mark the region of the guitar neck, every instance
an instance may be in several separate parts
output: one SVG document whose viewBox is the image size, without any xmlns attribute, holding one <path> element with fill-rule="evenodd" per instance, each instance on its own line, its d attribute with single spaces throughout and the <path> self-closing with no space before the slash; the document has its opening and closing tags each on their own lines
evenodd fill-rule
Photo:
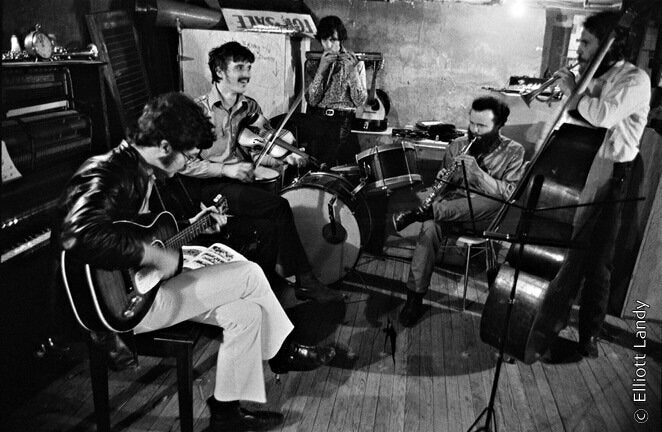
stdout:
<svg viewBox="0 0 662 432">
<path fill-rule="evenodd" d="M 165 244 L 167 248 L 172 248 L 177 249 L 188 243 L 214 224 L 214 220 L 210 214 L 208 214 L 203 217 L 175 235 L 166 241 Z"/>
<path fill-rule="evenodd" d="M 374 101 L 376 96 L 376 80 L 377 70 L 375 67 L 375 71 L 373 73 L 370 91 L 368 97 L 368 101 Z"/>
</svg>

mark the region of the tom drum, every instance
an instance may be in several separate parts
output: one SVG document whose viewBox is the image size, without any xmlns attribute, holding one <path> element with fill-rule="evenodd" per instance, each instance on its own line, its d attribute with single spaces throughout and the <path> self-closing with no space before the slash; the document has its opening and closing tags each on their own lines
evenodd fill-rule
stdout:
<svg viewBox="0 0 662 432">
<path fill-rule="evenodd" d="M 416 184 L 421 182 L 421 176 L 418 172 L 416 150 L 412 144 L 404 142 L 373 147 L 360 153 L 356 156 L 357 162 L 363 171 L 367 174 L 368 182 L 365 187 L 365 192 L 368 193 L 389 190 L 410 185 Z"/>
</svg>

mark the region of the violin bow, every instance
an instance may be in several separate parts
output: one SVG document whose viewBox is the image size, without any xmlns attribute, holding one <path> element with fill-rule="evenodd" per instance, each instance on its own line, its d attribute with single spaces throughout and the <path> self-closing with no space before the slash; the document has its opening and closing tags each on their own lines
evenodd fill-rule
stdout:
<svg viewBox="0 0 662 432">
<path fill-rule="evenodd" d="M 281 122 L 279 126 L 273 134 L 271 138 L 261 151 L 258 157 L 255 161 L 255 165 L 256 167 L 260 165 L 264 157 L 271 152 L 276 140 L 279 136 L 285 125 L 292 115 L 297 107 L 303 99 L 306 90 L 303 90 L 299 95 L 291 107 L 286 115 Z"/>
</svg>

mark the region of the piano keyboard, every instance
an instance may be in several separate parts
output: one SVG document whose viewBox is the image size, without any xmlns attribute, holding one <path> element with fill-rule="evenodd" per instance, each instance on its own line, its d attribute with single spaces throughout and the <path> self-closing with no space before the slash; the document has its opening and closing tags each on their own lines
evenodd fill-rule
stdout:
<svg viewBox="0 0 662 432">
<path fill-rule="evenodd" d="M 0 257 L 0 263 L 3 263 L 23 253 L 33 250 L 46 244 L 50 240 L 51 234 L 51 230 L 46 230 L 46 231 L 6 251 L 3 251 Z"/>
</svg>

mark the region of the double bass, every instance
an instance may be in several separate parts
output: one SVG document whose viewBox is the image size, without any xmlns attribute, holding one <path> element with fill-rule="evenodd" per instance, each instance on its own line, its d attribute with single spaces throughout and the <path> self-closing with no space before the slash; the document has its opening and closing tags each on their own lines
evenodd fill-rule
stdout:
<svg viewBox="0 0 662 432">
<path fill-rule="evenodd" d="M 505 353 L 527 364 L 533 363 L 551 347 L 559 332 L 565 327 L 580 284 L 582 262 L 590 245 L 585 243 L 586 224 L 591 213 L 591 202 L 604 178 L 597 174 L 596 154 L 605 136 L 605 130 L 563 122 L 569 106 L 584 92 L 614 40 L 617 32 L 615 28 L 601 45 L 575 90 L 560 110 L 541 148 L 532 160 L 509 202 L 502 207 L 485 235 L 492 238 L 513 241 L 505 260 L 492 281 L 481 319 L 480 334 L 483 341 L 497 348 L 503 347 Z M 617 27 L 628 28 L 636 14 L 629 10 L 623 16 Z M 537 198 L 534 203 L 527 202 L 535 183 Z M 526 230 L 513 240 L 512 234 L 520 230 L 525 216 Z M 527 210 L 527 205 L 534 205 L 535 209 Z M 512 299 L 512 310 L 508 307 Z"/>
</svg>

